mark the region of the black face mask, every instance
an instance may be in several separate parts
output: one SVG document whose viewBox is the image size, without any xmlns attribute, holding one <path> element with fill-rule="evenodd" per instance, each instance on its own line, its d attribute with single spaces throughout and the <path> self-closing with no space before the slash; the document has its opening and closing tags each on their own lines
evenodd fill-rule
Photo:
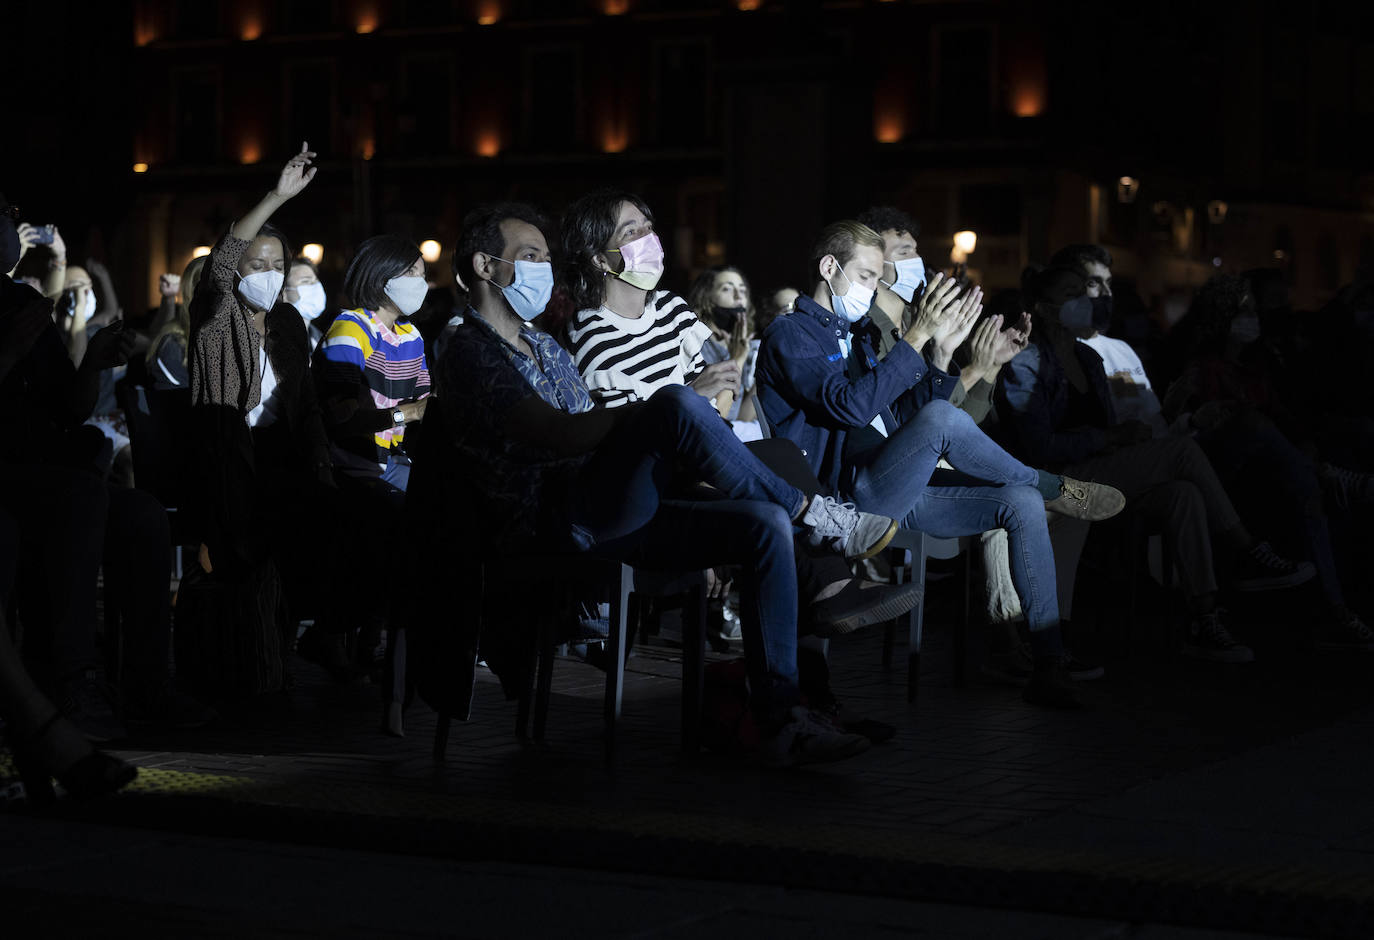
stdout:
<svg viewBox="0 0 1374 940">
<path fill-rule="evenodd" d="M 1061 305 L 1058 312 L 1058 318 L 1061 325 L 1070 331 L 1076 333 L 1091 326 L 1093 322 L 1095 307 L 1092 299 L 1083 295 L 1069 300 Z"/>
<path fill-rule="evenodd" d="M 741 306 L 730 308 L 715 308 L 712 315 L 713 322 L 721 329 L 728 332 L 733 330 L 737 321 L 746 314 L 747 307 Z"/>
<path fill-rule="evenodd" d="M 1092 327 L 1099 332 L 1104 332 L 1111 324 L 1113 313 L 1113 297 L 1109 295 L 1100 295 L 1092 299 Z"/>
</svg>

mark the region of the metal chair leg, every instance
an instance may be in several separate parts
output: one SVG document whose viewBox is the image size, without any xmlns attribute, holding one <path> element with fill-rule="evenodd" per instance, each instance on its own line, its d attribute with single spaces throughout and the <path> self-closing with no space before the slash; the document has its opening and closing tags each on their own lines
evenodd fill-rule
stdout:
<svg viewBox="0 0 1374 940">
<path fill-rule="evenodd" d="M 607 647 L 607 672 L 604 708 L 605 728 L 605 757 L 608 764 L 614 760 L 616 724 L 622 710 L 624 675 L 624 656 L 627 640 L 627 620 L 630 598 L 633 588 L 633 570 L 627 565 L 621 564 L 617 589 L 612 593 L 610 601 L 610 625 Z"/>
</svg>

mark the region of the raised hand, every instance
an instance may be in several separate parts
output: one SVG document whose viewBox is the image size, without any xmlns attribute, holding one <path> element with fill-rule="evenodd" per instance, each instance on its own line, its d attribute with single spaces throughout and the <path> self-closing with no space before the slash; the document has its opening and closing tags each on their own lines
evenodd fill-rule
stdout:
<svg viewBox="0 0 1374 940">
<path fill-rule="evenodd" d="M 733 325 L 728 344 L 728 349 L 731 359 L 742 360 L 747 356 L 750 340 L 748 319 L 742 312 Z"/>
<path fill-rule="evenodd" d="M 1001 364 L 997 360 L 998 346 L 1003 319 L 1001 315 L 995 315 L 979 323 L 973 331 L 970 345 L 971 359 L 968 367 L 964 370 L 966 375 L 972 373 L 975 379 L 989 378 Z"/>
<path fill-rule="evenodd" d="M 82 368 L 101 371 L 121 365 L 127 362 L 134 349 L 137 339 L 134 331 L 123 329 L 123 320 L 102 329 L 88 340 L 84 357 L 81 363 Z"/>
<path fill-rule="evenodd" d="M 166 297 L 175 298 L 179 292 L 180 288 L 180 275 L 169 273 L 162 273 L 159 278 L 159 292 L 161 296 Z"/>
<path fill-rule="evenodd" d="M 309 150 L 307 142 L 303 142 L 301 151 L 289 160 L 282 171 L 274 191 L 276 195 L 283 199 L 289 199 L 300 193 L 314 177 L 317 169 L 310 165 L 317 154 Z"/>
</svg>

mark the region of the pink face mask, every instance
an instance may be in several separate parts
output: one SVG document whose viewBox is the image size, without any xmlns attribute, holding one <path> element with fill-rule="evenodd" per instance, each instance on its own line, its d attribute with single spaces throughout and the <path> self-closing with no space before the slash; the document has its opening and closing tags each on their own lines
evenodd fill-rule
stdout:
<svg viewBox="0 0 1374 940">
<path fill-rule="evenodd" d="M 656 234 L 651 232 L 639 238 L 627 243 L 618 249 L 607 249 L 620 253 L 625 267 L 616 276 L 642 290 L 654 290 L 664 270 L 664 250 Z"/>
</svg>

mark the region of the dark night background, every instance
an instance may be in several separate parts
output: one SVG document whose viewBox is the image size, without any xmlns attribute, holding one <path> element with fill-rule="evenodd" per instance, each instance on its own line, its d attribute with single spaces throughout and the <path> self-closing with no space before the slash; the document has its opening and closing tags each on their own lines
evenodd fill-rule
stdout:
<svg viewBox="0 0 1374 940">
<path fill-rule="evenodd" d="M 388 229 L 451 247 L 461 215 L 480 200 L 520 197 L 554 214 L 585 189 L 611 182 L 642 193 L 654 209 L 670 258 L 666 285 L 682 291 L 697 268 L 726 260 L 741 265 L 758 290 L 798 281 L 811 239 L 824 223 L 883 201 L 904 206 L 922 222 L 921 249 L 931 265 L 947 264 L 953 232 L 969 228 L 979 236 L 969 267 L 990 288 L 1014 285 L 1022 267 L 1069 241 L 1103 241 L 1156 315 L 1176 316 L 1190 289 L 1214 272 L 1277 264 L 1288 274 L 1299 308 L 1317 306 L 1374 261 L 1374 154 L 1367 141 L 1374 100 L 1374 42 L 1369 15 L 1342 3 L 1156 3 L 1150 4 L 772 0 L 574 0 L 142 0 L 93 4 L 62 0 L 23 0 L 6 6 L 11 102 L 1 187 L 31 223 L 58 223 L 74 258 L 104 257 L 131 313 L 152 305 L 158 273 L 179 270 L 267 188 L 302 138 L 320 153 L 320 177 L 279 219 L 295 244 L 323 244 L 325 280 L 336 289 L 353 244 Z M 1122 201 L 1120 178 L 1139 181 L 1133 201 Z"/>
</svg>

